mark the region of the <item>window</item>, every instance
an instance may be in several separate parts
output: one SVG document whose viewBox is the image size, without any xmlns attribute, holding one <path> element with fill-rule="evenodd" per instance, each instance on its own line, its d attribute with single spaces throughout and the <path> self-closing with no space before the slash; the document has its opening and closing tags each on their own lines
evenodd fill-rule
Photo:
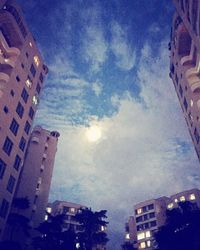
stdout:
<svg viewBox="0 0 200 250">
<path fill-rule="evenodd" d="M 155 213 L 153 212 L 151 213 L 149 213 L 149 218 L 154 218 L 155 217 Z"/>
<path fill-rule="evenodd" d="M 148 215 L 146 213 L 143 217 L 144 222 L 146 220 L 148 220 Z"/>
<path fill-rule="evenodd" d="M 179 87 L 179 92 L 182 98 L 183 94 L 183 90 L 181 84 Z"/>
<path fill-rule="evenodd" d="M 145 223 L 144 226 L 145 229 L 148 229 L 149 227 L 149 223 Z"/>
<path fill-rule="evenodd" d="M 149 240 L 146 242 L 147 246 L 147 247 L 151 247 L 151 241 Z"/>
<path fill-rule="evenodd" d="M 25 67 L 23 63 L 21 63 L 21 66 L 24 70 L 24 66 Z"/>
<path fill-rule="evenodd" d="M 69 207 L 65 206 L 63 206 L 63 210 L 62 213 L 65 214 L 68 212 L 69 212 Z"/>
<path fill-rule="evenodd" d="M 29 95 L 25 88 L 23 88 L 21 95 L 21 96 L 25 103 L 27 103 L 27 102 Z"/>
<path fill-rule="evenodd" d="M 18 171 L 18 170 L 20 167 L 21 163 L 21 159 L 19 155 L 16 155 L 15 160 L 13 167 Z"/>
<path fill-rule="evenodd" d="M 34 58 L 34 62 L 36 65 L 38 67 L 40 63 L 39 57 L 38 56 L 34 56 L 33 60 Z"/>
<path fill-rule="evenodd" d="M 137 240 L 140 240 L 145 238 L 145 233 L 143 232 L 139 233 L 137 235 Z"/>
<path fill-rule="evenodd" d="M 151 223 L 150 221 L 150 226 L 153 227 L 155 227 L 157 225 L 156 221 L 152 221 Z"/>
<path fill-rule="evenodd" d="M 19 83 L 20 81 L 20 80 L 19 76 L 16 76 L 16 79 Z"/>
<path fill-rule="evenodd" d="M 18 131 L 19 125 L 15 119 L 13 117 L 12 123 L 11 121 L 10 129 L 15 136 L 16 136 Z"/>
<path fill-rule="evenodd" d="M 30 77 L 28 75 L 26 82 L 26 86 L 30 89 L 32 86 L 32 82 Z"/>
<path fill-rule="evenodd" d="M 39 78 L 41 82 L 42 83 L 44 79 L 42 74 L 41 72 Z"/>
<path fill-rule="evenodd" d="M 20 118 L 22 118 L 23 117 L 24 109 L 24 108 L 20 102 L 19 102 L 17 107 L 16 110 L 16 111 Z"/>
<path fill-rule="evenodd" d="M 170 209 L 174 208 L 173 207 L 173 203 L 169 203 L 171 204 L 168 204 L 167 208 Z"/>
<path fill-rule="evenodd" d="M 191 200 L 195 200 L 196 199 L 195 194 L 191 194 L 189 198 Z"/>
<path fill-rule="evenodd" d="M 28 59 L 29 55 L 26 51 L 26 56 Z"/>
<path fill-rule="evenodd" d="M 25 125 L 24 130 L 28 136 L 30 129 L 31 126 L 28 121 L 26 121 Z"/>
<path fill-rule="evenodd" d="M 181 202 L 184 202 L 186 200 L 185 197 L 186 196 L 181 196 L 180 199 Z"/>
<path fill-rule="evenodd" d="M 34 78 L 36 74 L 36 70 L 33 64 L 32 63 L 30 70 L 31 73 Z"/>
<path fill-rule="evenodd" d="M 11 96 L 14 96 L 14 91 L 12 89 L 10 92 Z"/>
<path fill-rule="evenodd" d="M 30 107 L 29 112 L 29 116 L 32 120 L 34 116 L 34 111 L 32 107 Z"/>
<path fill-rule="evenodd" d="M 26 144 L 26 139 L 25 141 L 24 137 L 22 137 L 19 144 L 19 148 L 23 151 L 24 151 Z"/>
<path fill-rule="evenodd" d="M 6 163 L 1 159 L 0 160 L 0 179 L 2 179 L 3 178 L 6 167 Z"/>
<path fill-rule="evenodd" d="M 136 214 L 141 214 L 142 212 L 142 208 L 140 208 L 136 210 Z"/>
<path fill-rule="evenodd" d="M 143 212 L 147 212 L 147 206 L 145 206 L 141 209 L 143 209 Z"/>
<path fill-rule="evenodd" d="M 8 107 L 6 106 L 4 106 L 4 109 L 3 109 L 5 113 L 8 113 Z"/>
<path fill-rule="evenodd" d="M 38 103 L 38 99 L 36 95 L 34 95 L 32 99 L 32 103 L 35 105 L 39 104 Z"/>
<path fill-rule="evenodd" d="M 151 236 L 151 232 L 150 231 L 146 231 L 145 236 L 145 238 L 150 238 Z"/>
<path fill-rule="evenodd" d="M 149 206 L 148 204 L 148 210 L 150 210 L 154 209 L 154 204 L 150 204 Z"/>
<path fill-rule="evenodd" d="M 39 94 L 41 90 L 41 87 L 39 83 L 38 82 L 36 89 L 37 93 Z"/>
<path fill-rule="evenodd" d="M 7 190 L 11 193 L 12 193 L 14 188 L 16 179 L 11 175 L 10 176 L 10 177 L 8 181 L 7 188 Z"/>
<path fill-rule="evenodd" d="M 188 105 L 186 98 L 184 98 L 184 102 L 183 103 L 186 111 L 187 111 Z"/>
<path fill-rule="evenodd" d="M 146 243 L 145 242 L 141 242 L 139 245 L 139 248 L 143 249 L 146 248 Z"/>
<path fill-rule="evenodd" d="M 12 150 L 13 144 L 13 142 L 7 137 L 6 137 L 3 147 L 4 152 L 9 156 Z"/>
<path fill-rule="evenodd" d="M 0 210 L 0 217 L 5 218 L 7 214 L 9 206 L 9 202 L 7 200 L 3 199 Z"/>
<path fill-rule="evenodd" d="M 199 138 L 200 140 L 199 135 L 199 134 L 196 128 L 195 127 L 194 134 L 197 144 L 199 143 Z"/>
</svg>

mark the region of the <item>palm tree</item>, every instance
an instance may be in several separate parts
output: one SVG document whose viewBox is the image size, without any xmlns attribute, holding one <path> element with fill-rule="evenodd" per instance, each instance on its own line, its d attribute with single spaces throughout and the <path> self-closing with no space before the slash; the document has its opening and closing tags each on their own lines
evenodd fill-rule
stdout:
<svg viewBox="0 0 200 250">
<path fill-rule="evenodd" d="M 167 220 L 165 225 L 159 229 L 155 236 L 156 244 L 157 242 L 155 249 L 162 250 L 200 250 L 200 241 L 199 237 L 200 233 L 200 210 L 195 203 L 187 202 L 179 202 L 178 207 L 171 210 L 167 210 Z"/>
<path fill-rule="evenodd" d="M 76 214 L 75 218 L 80 224 L 82 228 L 82 231 L 78 233 L 78 239 L 81 246 L 81 250 L 83 249 L 88 250 L 92 250 L 92 248 L 96 246 L 101 245 L 105 246 L 108 240 L 107 235 L 105 232 L 105 229 L 108 223 L 108 222 L 104 220 L 107 218 L 106 214 L 107 210 L 102 210 L 98 212 L 94 212 L 90 209 L 86 208 L 87 209 L 80 209 L 80 212 Z"/>
</svg>

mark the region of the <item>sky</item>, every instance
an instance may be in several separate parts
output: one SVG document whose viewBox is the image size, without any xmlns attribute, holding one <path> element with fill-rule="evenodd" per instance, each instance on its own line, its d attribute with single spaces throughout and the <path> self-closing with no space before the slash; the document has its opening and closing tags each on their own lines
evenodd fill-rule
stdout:
<svg viewBox="0 0 200 250">
<path fill-rule="evenodd" d="M 106 209 L 108 213 L 109 226 L 107 231 L 110 239 L 107 250 L 119 250 L 124 238 L 124 225 L 130 215 L 133 215 L 133 204 L 149 199 L 171 194 L 199 186 L 200 174 L 199 165 L 173 85 L 169 75 L 169 55 L 168 46 L 170 35 L 171 23 L 174 10 L 173 4 L 168 0 L 61 0 L 57 1 L 49 0 L 38 1 L 34 0 L 18 0 L 24 12 L 29 26 L 36 40 L 49 71 L 40 101 L 35 123 L 51 130 L 58 130 L 60 134 L 49 200 L 64 200 L 85 205 L 95 210 Z"/>
</svg>

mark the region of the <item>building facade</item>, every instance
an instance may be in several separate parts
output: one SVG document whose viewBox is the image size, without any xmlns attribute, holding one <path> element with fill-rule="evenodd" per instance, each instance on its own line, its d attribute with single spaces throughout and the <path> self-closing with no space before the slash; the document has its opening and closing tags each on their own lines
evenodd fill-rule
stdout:
<svg viewBox="0 0 200 250">
<path fill-rule="evenodd" d="M 0 191 L 0 239 L 1 239 L 7 218 L 11 205 L 13 197 L 18 180 L 20 171 L 23 164 L 24 155 L 26 150 L 30 131 L 39 100 L 40 92 L 43 84 L 44 78 L 48 71 L 47 67 L 43 63 L 42 58 L 38 50 L 36 43 L 25 22 L 22 12 L 15 2 L 10 0 L 0 0 Z"/>
<path fill-rule="evenodd" d="M 16 198 L 27 197 L 30 203 L 30 207 L 23 211 L 23 215 L 30 219 L 31 225 L 34 228 L 38 227 L 40 223 L 44 221 L 46 208 L 48 203 L 48 199 L 53 170 L 59 134 L 57 131 L 49 131 L 37 125 L 33 130 L 31 134 L 23 166 L 20 175 L 15 195 Z"/>
<path fill-rule="evenodd" d="M 170 61 L 171 59 L 170 68 L 170 77 L 172 78 L 176 92 L 178 96 L 184 115 L 198 158 L 200 159 L 200 125 L 199 127 L 200 119 L 200 24 L 200 2 L 197 0 L 173 0 L 176 8 L 176 13 L 174 14 L 171 35 L 171 41 L 169 45 L 169 49 L 171 50 Z"/>
<path fill-rule="evenodd" d="M 185 191 L 173 195 L 169 197 L 162 197 L 145 201 L 137 204 L 134 207 L 134 220 L 131 216 L 128 224 L 131 225 L 131 231 L 129 225 L 129 232 L 126 228 L 125 238 L 125 242 L 129 242 L 134 245 L 136 249 L 142 249 L 153 250 L 155 245 L 154 238 L 154 234 L 159 228 L 165 224 L 166 220 L 166 209 L 172 209 L 178 207 L 178 203 L 181 202 L 189 201 L 196 204 L 200 208 L 200 189 L 193 189 Z M 127 229 L 127 223 L 126 226 Z"/>
</svg>

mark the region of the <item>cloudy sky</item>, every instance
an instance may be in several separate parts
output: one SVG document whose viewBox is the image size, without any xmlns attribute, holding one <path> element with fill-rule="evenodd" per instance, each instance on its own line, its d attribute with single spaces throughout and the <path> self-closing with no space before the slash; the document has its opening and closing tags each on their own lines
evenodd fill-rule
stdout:
<svg viewBox="0 0 200 250">
<path fill-rule="evenodd" d="M 107 209 L 109 218 L 109 250 L 119 250 L 124 234 L 124 224 L 129 215 L 133 215 L 133 205 L 147 199 L 164 195 L 169 195 L 187 189 L 200 186 L 199 182 L 200 178 L 199 164 L 193 148 L 173 85 L 169 77 L 169 52 L 167 48 L 170 35 L 171 21 L 174 9 L 172 3 L 168 0 L 61 0 L 57 1 L 49 0 L 38 1 L 34 0 L 18 0 L 24 10 L 27 21 L 37 41 L 49 70 L 35 122 L 48 129 L 60 131 L 61 136 L 59 141 L 50 195 L 50 200 L 60 199 L 82 204 L 91 207 L 95 210 Z"/>
</svg>

